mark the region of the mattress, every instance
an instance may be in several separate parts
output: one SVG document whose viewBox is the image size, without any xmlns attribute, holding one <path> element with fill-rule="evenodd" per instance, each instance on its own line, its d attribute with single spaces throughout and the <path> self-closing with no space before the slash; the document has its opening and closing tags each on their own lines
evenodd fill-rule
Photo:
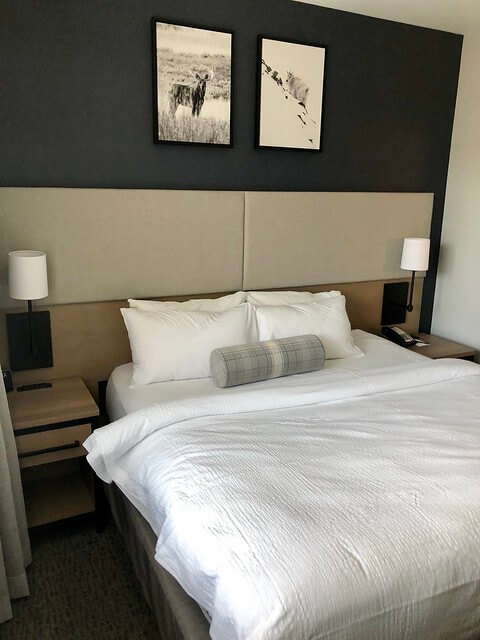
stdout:
<svg viewBox="0 0 480 640">
<path fill-rule="evenodd" d="M 127 363 L 116 368 L 112 373 L 108 382 L 106 394 L 107 409 L 111 422 L 153 403 L 176 399 L 183 399 L 199 395 L 207 395 L 214 390 L 215 386 L 211 379 L 198 379 L 157 383 L 141 386 L 131 387 L 133 363 Z M 333 360 L 326 360 L 324 368 L 334 370 L 365 370 L 397 363 L 418 361 L 422 356 L 392 343 L 382 338 L 360 330 L 354 330 L 352 334 L 356 345 L 364 353 L 362 357 L 354 356 L 349 358 Z"/>
<path fill-rule="evenodd" d="M 340 640 L 436 640 L 477 638 L 480 634 L 480 434 L 480 366 L 462 361 L 433 361 L 360 332 L 354 336 L 365 357 L 332 362 L 321 371 L 222 390 L 202 381 L 173 398 L 162 384 L 152 405 L 143 405 L 112 424 L 95 431 L 85 443 L 90 464 L 105 482 L 115 482 L 149 523 L 157 538 L 155 558 L 199 605 L 211 613 L 210 636 L 215 640 L 283 640 L 293 638 Z"/>
</svg>

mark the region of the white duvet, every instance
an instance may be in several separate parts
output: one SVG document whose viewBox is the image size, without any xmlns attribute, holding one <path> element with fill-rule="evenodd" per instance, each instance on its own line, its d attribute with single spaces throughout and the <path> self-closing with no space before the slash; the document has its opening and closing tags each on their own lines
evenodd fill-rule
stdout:
<svg viewBox="0 0 480 640">
<path fill-rule="evenodd" d="M 158 536 L 155 559 L 173 574 L 188 593 L 212 616 L 210 635 L 216 640 L 304 640 L 465 639 L 480 636 L 480 366 L 465 361 L 420 361 L 368 370 L 324 370 L 152 405 L 98 430 L 86 441 L 89 462 L 104 481 L 114 481 L 143 513 Z"/>
</svg>

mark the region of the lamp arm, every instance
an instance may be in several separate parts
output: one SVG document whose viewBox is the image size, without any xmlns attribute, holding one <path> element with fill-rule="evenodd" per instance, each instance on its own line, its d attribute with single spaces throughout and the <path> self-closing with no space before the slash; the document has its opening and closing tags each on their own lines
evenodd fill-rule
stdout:
<svg viewBox="0 0 480 640">
<path fill-rule="evenodd" d="M 415 271 L 412 271 L 411 283 L 410 286 L 409 301 L 407 306 L 406 309 L 409 313 L 413 311 L 413 296 L 414 292 L 415 276 Z"/>
<path fill-rule="evenodd" d="M 30 353 L 33 353 L 33 316 L 32 301 L 28 299 L 28 314 L 29 336 L 29 347 Z"/>
</svg>

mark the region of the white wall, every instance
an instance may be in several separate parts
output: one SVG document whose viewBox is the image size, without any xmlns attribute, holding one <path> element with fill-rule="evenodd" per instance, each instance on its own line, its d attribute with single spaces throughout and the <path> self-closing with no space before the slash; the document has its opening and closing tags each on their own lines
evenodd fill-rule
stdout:
<svg viewBox="0 0 480 640">
<path fill-rule="evenodd" d="M 480 64 L 480 1 L 475 26 L 470 28 L 464 42 L 460 80 L 449 169 L 439 268 L 435 297 L 432 332 L 464 343 L 480 350 Z"/>
<path fill-rule="evenodd" d="M 385 19 L 459 33 L 464 33 L 468 21 L 467 14 L 478 12 L 479 0 L 296 0 L 308 3 Z"/>
<path fill-rule="evenodd" d="M 480 0 L 306 0 L 312 4 L 459 33 L 465 34 L 448 177 L 440 258 L 433 317 L 432 333 L 462 342 L 480 350 L 480 4 Z"/>
</svg>

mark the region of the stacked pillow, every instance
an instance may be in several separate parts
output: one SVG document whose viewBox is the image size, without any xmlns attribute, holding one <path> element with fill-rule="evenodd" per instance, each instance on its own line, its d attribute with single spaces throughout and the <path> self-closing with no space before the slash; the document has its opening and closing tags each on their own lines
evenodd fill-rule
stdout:
<svg viewBox="0 0 480 640">
<path fill-rule="evenodd" d="M 218 312 L 225 311 L 245 302 L 247 296 L 246 292 L 241 291 L 214 299 L 194 299 L 183 302 L 167 301 L 157 301 L 128 299 L 129 306 L 140 311 L 151 311 L 156 312 L 170 310 L 195 311 L 203 311 Z"/>
<path fill-rule="evenodd" d="M 132 384 L 143 385 L 155 382 L 210 377 L 210 354 L 214 349 L 235 344 L 247 344 L 258 340 L 253 306 L 244 303 L 232 308 L 217 312 L 195 310 L 185 311 L 176 309 L 161 311 L 141 311 L 135 308 L 121 309 L 129 337 L 132 354 L 133 366 Z"/>
<path fill-rule="evenodd" d="M 309 334 L 320 338 L 324 347 L 326 359 L 349 357 L 358 353 L 351 334 L 351 326 L 345 309 L 345 297 L 338 291 L 317 293 L 289 291 L 278 292 L 240 292 L 215 299 L 190 300 L 180 303 L 129 299 L 130 309 L 120 309 L 128 332 L 132 354 L 133 366 L 132 385 L 140 385 L 171 380 L 210 377 L 210 354 L 216 349 Z"/>
<path fill-rule="evenodd" d="M 322 341 L 325 351 L 325 359 L 343 358 L 355 355 L 356 349 L 351 332 L 351 326 L 346 311 L 346 301 L 343 294 L 329 298 L 321 299 L 315 302 L 281 305 L 262 306 L 256 308 L 256 316 L 259 341 L 284 338 L 297 335 L 312 334 L 317 335 Z"/>
<path fill-rule="evenodd" d="M 319 302 L 319 301 L 341 296 L 342 295 L 340 291 L 333 290 L 328 292 L 324 292 L 314 293 L 306 291 L 252 291 L 245 294 L 247 302 L 252 303 L 255 307 L 264 306 L 270 306 L 287 305 L 303 303 Z"/>
</svg>

